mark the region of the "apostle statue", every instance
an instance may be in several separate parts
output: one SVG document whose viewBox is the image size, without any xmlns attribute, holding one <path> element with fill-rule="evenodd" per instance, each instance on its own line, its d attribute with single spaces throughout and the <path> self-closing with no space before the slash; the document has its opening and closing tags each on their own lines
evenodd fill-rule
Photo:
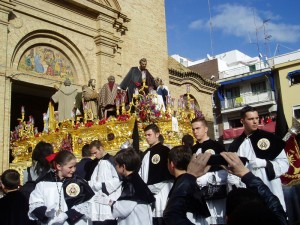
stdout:
<svg viewBox="0 0 300 225">
<path fill-rule="evenodd" d="M 115 115 L 116 110 L 115 101 L 117 94 L 118 86 L 115 82 L 115 77 L 111 75 L 111 76 L 108 77 L 108 83 L 104 84 L 99 93 L 99 103 L 100 109 L 107 118 L 107 112 L 109 112 L 113 115 Z"/>
<path fill-rule="evenodd" d="M 120 86 L 121 89 L 126 90 L 126 88 L 128 92 L 128 96 L 129 104 L 131 101 L 136 88 L 141 89 L 143 84 L 143 80 L 145 80 L 148 87 L 144 89 L 146 95 L 149 91 L 149 89 L 155 89 L 156 91 L 156 86 L 154 78 L 146 68 L 147 64 L 147 60 L 145 58 L 141 58 L 139 62 L 140 66 L 138 67 L 132 67 L 121 83 Z"/>
<path fill-rule="evenodd" d="M 64 121 L 62 120 L 72 119 L 72 117 L 74 117 L 76 109 L 75 106 L 75 100 L 77 93 L 77 87 L 73 86 L 71 83 L 70 79 L 67 78 L 64 82 L 58 89 L 56 93 L 51 97 L 54 103 L 58 103 L 59 122 Z"/>
<path fill-rule="evenodd" d="M 82 88 L 82 99 L 84 112 L 89 114 L 89 116 L 88 118 L 92 120 L 97 119 L 98 119 L 98 108 L 99 96 L 96 90 L 95 91 L 96 81 L 95 79 L 90 79 L 87 86 L 85 84 Z"/>
</svg>

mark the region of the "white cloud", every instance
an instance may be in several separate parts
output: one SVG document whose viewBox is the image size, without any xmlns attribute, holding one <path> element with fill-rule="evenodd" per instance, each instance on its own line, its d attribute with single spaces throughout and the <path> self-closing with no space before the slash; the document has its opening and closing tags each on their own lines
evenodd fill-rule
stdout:
<svg viewBox="0 0 300 225">
<path fill-rule="evenodd" d="M 258 36 L 261 41 L 264 37 L 264 32 L 263 21 L 267 19 L 271 19 L 265 24 L 265 30 L 266 34 L 271 35 L 271 40 L 277 42 L 294 43 L 300 40 L 300 25 L 293 25 L 282 23 L 280 23 L 281 17 L 277 15 L 273 15 L 271 11 L 260 11 L 257 9 L 236 4 L 221 4 L 216 9 L 216 13 L 217 14 L 213 13 L 212 21 L 213 29 L 216 30 L 220 30 L 224 33 L 228 35 L 233 35 L 237 37 L 245 38 L 247 41 L 250 37 L 252 40 L 256 40 L 255 31 L 257 28 L 258 32 Z M 189 28 L 194 29 L 209 29 L 209 21 L 197 20 L 190 23 Z"/>
<path fill-rule="evenodd" d="M 192 21 L 189 25 L 189 26 L 190 29 L 194 29 L 198 30 L 196 29 L 201 29 L 206 26 L 205 22 L 202 20 L 194 20 L 196 21 Z"/>
</svg>

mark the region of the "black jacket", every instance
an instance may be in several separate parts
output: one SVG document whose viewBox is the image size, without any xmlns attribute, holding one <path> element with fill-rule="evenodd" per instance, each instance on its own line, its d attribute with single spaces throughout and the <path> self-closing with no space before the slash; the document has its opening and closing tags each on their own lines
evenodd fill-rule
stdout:
<svg viewBox="0 0 300 225">
<path fill-rule="evenodd" d="M 280 222 L 283 225 L 287 225 L 287 216 L 277 196 L 275 196 L 259 177 L 257 177 L 251 172 L 250 172 L 243 176 L 241 180 L 246 184 L 247 188 L 248 188 L 258 193 L 263 200 L 267 206 L 274 214 Z"/>
<path fill-rule="evenodd" d="M 167 225 L 191 225 L 193 224 L 187 217 L 186 213 L 188 212 L 195 213 L 204 217 L 210 216 L 208 208 L 205 201 L 201 197 L 200 191 L 196 182 L 196 177 L 187 173 L 185 173 L 177 177 L 171 190 L 169 194 L 169 198 L 165 209 L 163 215 L 164 220 Z"/>
</svg>

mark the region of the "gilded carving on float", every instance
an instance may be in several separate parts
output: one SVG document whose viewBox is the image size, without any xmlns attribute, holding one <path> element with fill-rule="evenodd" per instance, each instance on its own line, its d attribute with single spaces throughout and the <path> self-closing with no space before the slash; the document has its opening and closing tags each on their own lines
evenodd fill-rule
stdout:
<svg viewBox="0 0 300 225">
<path fill-rule="evenodd" d="M 52 144 L 55 152 L 62 149 L 71 151 L 79 158 L 81 158 L 81 149 L 85 144 L 97 139 L 102 142 L 106 150 L 113 155 L 120 149 L 121 144 L 132 138 L 138 139 L 140 150 L 144 151 L 148 146 L 144 136 L 144 128 L 151 123 L 157 123 L 164 138 L 164 144 L 171 147 L 181 145 L 181 140 L 184 134 L 191 134 L 191 127 L 190 122 L 195 116 L 199 117 L 203 117 L 200 110 L 195 109 L 194 99 L 191 98 L 189 92 L 189 86 L 187 86 L 187 97 L 185 100 L 182 95 L 175 110 L 175 99 L 168 95 L 166 103 L 166 110 L 162 110 L 162 107 L 156 102 L 157 94 L 153 91 L 146 95 L 143 88 L 137 90 L 133 96 L 132 102 L 125 108 L 125 96 L 121 94 L 118 99 L 116 99 L 117 117 L 111 117 L 100 120 L 98 119 L 93 120 L 88 116 L 88 112 L 85 111 L 85 115 L 60 122 L 58 122 L 57 114 L 54 113 L 54 108 L 50 101 L 48 113 L 43 115 L 44 121 L 44 128 L 43 132 L 39 132 L 34 127 L 34 119 L 30 117 L 29 121 L 24 121 L 25 115 L 25 110 L 23 106 L 21 109 L 21 116 L 19 125 L 11 134 L 11 147 L 14 158 L 11 168 L 24 168 L 30 163 L 32 150 L 38 142 L 44 141 Z M 136 123 L 138 132 L 134 132 Z"/>
</svg>

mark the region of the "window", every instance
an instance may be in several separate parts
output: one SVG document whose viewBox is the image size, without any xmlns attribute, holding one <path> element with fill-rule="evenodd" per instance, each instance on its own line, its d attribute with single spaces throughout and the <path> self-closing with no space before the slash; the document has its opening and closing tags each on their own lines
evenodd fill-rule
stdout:
<svg viewBox="0 0 300 225">
<path fill-rule="evenodd" d="M 293 115 L 296 119 L 300 119 L 300 105 L 296 106 L 293 106 Z"/>
<path fill-rule="evenodd" d="M 240 123 L 240 119 L 231 119 L 228 121 L 229 123 L 230 128 L 238 128 L 243 126 L 241 122 Z"/>
<path fill-rule="evenodd" d="M 255 65 L 250 65 L 249 68 L 250 72 L 255 72 L 256 70 L 256 65 L 254 64 Z"/>
<path fill-rule="evenodd" d="M 290 72 L 289 72 L 287 76 L 287 77 L 289 80 L 289 85 L 291 86 L 295 84 L 299 84 L 300 82 L 300 70 L 295 70 Z"/>
<path fill-rule="evenodd" d="M 230 89 L 227 89 L 225 90 L 225 94 L 227 99 L 231 99 L 235 98 L 240 97 L 240 91 L 239 87 L 234 87 Z"/>
<path fill-rule="evenodd" d="M 266 86 L 266 82 L 264 81 L 260 81 L 262 82 L 252 83 L 251 85 L 251 89 L 253 94 L 257 94 L 262 93 L 267 91 Z"/>
<path fill-rule="evenodd" d="M 300 74 L 299 76 L 295 76 L 291 78 L 291 83 L 292 85 L 297 84 L 299 84 L 300 82 Z"/>
</svg>

